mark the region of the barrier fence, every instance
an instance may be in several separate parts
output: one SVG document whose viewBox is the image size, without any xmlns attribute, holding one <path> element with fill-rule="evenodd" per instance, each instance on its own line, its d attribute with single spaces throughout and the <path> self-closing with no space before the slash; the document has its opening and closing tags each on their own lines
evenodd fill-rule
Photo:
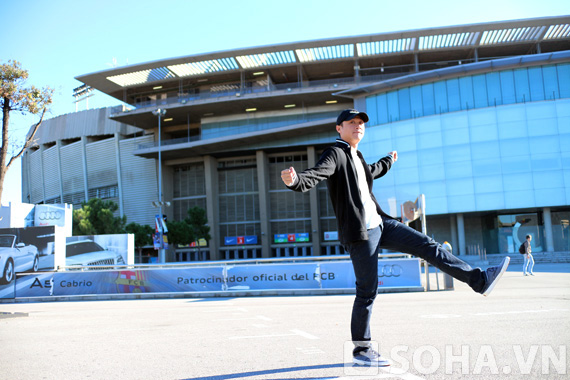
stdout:
<svg viewBox="0 0 570 380">
<path fill-rule="evenodd" d="M 331 293 L 355 289 L 355 278 L 352 265 L 348 255 L 339 256 L 297 257 L 169 264 L 146 264 L 111 266 L 78 266 L 62 267 L 57 271 L 19 274 L 12 283 L 0 286 L 0 299 L 9 299 L 82 296 L 129 294 L 173 294 L 228 295 L 270 292 L 283 293 L 301 291 L 310 291 Z M 421 280 L 421 259 L 399 254 L 381 254 L 378 269 L 378 286 L 380 292 L 401 291 L 420 291 L 429 290 L 429 268 L 425 266 L 425 286 Z"/>
</svg>

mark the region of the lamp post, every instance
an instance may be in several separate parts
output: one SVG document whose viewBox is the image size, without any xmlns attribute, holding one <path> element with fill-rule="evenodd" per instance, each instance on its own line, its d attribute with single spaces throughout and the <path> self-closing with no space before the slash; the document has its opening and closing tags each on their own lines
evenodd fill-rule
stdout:
<svg viewBox="0 0 570 380">
<path fill-rule="evenodd" d="M 158 203 L 160 219 L 162 223 L 163 215 L 163 209 L 164 201 L 163 203 L 162 182 L 162 172 L 161 149 L 161 119 L 166 113 L 165 109 L 159 108 L 153 111 L 153 115 L 158 116 L 158 181 L 159 201 Z M 159 263 L 165 263 L 165 251 L 161 242 L 161 247 L 159 250 L 159 255 L 158 259 Z"/>
</svg>

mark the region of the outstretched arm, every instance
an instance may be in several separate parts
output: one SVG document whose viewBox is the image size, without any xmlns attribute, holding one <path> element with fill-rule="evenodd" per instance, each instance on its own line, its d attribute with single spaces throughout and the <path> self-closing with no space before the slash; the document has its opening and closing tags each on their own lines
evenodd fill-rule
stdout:
<svg viewBox="0 0 570 380">
<path fill-rule="evenodd" d="M 281 177 L 285 185 L 289 188 L 295 191 L 305 192 L 316 186 L 319 182 L 328 178 L 335 173 L 337 160 L 336 152 L 332 149 L 329 149 L 324 152 L 320 159 L 314 167 L 305 170 L 299 173 L 297 173 L 293 167 L 286 169 L 281 172 Z"/>
<path fill-rule="evenodd" d="M 397 161 L 398 157 L 397 151 L 390 151 L 388 155 L 382 158 L 375 163 L 368 165 L 374 179 L 384 176 L 390 169 L 393 163 Z"/>
</svg>

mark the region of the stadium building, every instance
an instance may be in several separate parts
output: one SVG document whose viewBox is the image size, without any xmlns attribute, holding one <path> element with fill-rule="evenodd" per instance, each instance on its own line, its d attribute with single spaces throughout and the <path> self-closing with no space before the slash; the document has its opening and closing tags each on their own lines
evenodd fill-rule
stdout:
<svg viewBox="0 0 570 380">
<path fill-rule="evenodd" d="M 93 197 L 113 200 L 130 222 L 153 225 L 159 193 L 158 178 L 162 178 L 163 200 L 172 204 L 164 209 L 170 220 L 183 220 L 189 207 L 198 206 L 206 210 L 212 238 L 207 247 L 178 249 L 172 260 L 179 261 L 343 254 L 336 235 L 337 226 L 324 182 L 308 193 L 295 193 L 283 187 L 280 171 L 293 165 L 298 171 L 316 164 L 321 152 L 336 140 L 335 121 L 340 110 L 353 107 L 370 114 L 365 137 L 359 147 L 370 164 L 394 149 L 400 157 L 387 176 L 375 181 L 374 192 L 383 209 L 394 217 L 401 217 L 401 205 L 425 194 L 428 235 L 451 242 L 457 255 L 515 252 L 527 233 L 533 236 L 533 252 L 570 251 L 570 16 L 564 16 L 447 27 L 291 43 L 179 57 L 110 69 L 77 77 L 84 85 L 123 101 L 123 106 L 75 112 L 45 121 L 37 135 L 37 144 L 26 152 L 22 161 L 22 201 L 30 203 L 70 203 L 76 206 Z"/>
</svg>

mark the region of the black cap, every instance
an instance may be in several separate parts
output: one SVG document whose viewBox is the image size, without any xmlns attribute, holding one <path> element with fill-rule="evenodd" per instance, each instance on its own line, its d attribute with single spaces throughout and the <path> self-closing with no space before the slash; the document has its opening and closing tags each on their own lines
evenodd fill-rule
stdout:
<svg viewBox="0 0 570 380">
<path fill-rule="evenodd" d="M 369 118 L 367 114 L 354 109 L 347 109 L 343 111 L 342 111 L 339 116 L 338 116 L 336 125 L 340 125 L 343 123 L 342 122 L 351 120 L 357 116 L 361 118 L 364 122 L 368 122 Z"/>
</svg>

